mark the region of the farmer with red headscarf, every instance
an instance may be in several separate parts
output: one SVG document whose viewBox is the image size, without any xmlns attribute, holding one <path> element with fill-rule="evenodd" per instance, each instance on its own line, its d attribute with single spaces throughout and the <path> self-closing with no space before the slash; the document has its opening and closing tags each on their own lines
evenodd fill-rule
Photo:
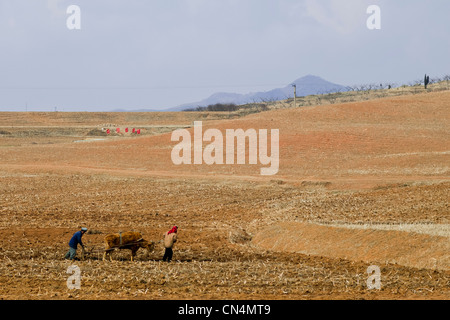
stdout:
<svg viewBox="0 0 450 320">
<path fill-rule="evenodd" d="M 169 262 L 172 260 L 173 252 L 173 246 L 174 244 L 177 240 L 177 233 L 178 227 L 174 226 L 172 229 L 165 233 L 164 234 L 164 242 L 165 252 L 163 257 L 163 261 L 165 261 Z"/>
</svg>

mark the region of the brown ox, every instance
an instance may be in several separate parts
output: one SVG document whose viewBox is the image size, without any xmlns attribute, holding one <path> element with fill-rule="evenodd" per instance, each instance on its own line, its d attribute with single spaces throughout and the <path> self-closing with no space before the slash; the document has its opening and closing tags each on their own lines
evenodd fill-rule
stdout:
<svg viewBox="0 0 450 320">
<path fill-rule="evenodd" d="M 111 252 L 117 249 L 126 249 L 131 250 L 131 262 L 133 259 L 140 247 L 141 248 L 146 248 L 150 254 L 154 250 L 155 242 L 151 241 L 144 240 L 140 232 L 134 232 L 126 232 L 115 234 L 110 234 L 105 237 L 105 251 L 103 257 L 103 261 L 105 261 L 107 253 L 110 257 L 110 260 L 112 260 Z"/>
</svg>

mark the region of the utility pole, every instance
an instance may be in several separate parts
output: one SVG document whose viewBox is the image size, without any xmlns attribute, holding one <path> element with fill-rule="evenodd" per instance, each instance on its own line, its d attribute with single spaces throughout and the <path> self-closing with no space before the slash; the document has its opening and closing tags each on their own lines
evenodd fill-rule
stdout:
<svg viewBox="0 0 450 320">
<path fill-rule="evenodd" d="M 294 88 L 294 108 L 296 108 L 296 84 L 292 84 L 292 85 Z"/>
</svg>

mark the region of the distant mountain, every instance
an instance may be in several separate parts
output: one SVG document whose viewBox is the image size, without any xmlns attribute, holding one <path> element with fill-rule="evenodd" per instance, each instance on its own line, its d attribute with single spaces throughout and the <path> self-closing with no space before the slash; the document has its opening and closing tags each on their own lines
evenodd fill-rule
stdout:
<svg viewBox="0 0 450 320">
<path fill-rule="evenodd" d="M 184 104 L 173 108 L 166 109 L 165 111 L 180 111 L 191 108 L 208 106 L 208 105 L 220 103 L 233 103 L 238 105 L 255 102 L 281 100 L 293 98 L 294 94 L 294 90 L 292 84 L 296 84 L 297 97 L 343 91 L 349 90 L 344 86 L 327 81 L 317 76 L 311 75 L 307 75 L 292 82 L 283 88 L 277 88 L 269 91 L 244 94 L 230 93 L 216 93 L 205 99 L 198 102 Z"/>
</svg>

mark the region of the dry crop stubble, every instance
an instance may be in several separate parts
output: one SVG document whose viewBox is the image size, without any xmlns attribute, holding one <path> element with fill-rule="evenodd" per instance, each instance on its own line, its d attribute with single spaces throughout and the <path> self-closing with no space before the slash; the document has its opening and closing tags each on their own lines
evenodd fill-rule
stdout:
<svg viewBox="0 0 450 320">
<path fill-rule="evenodd" d="M 383 278 L 383 289 L 378 292 L 369 292 L 366 287 L 366 264 L 332 259 L 304 257 L 300 255 L 265 253 L 255 253 L 234 261 L 232 256 L 227 262 L 206 261 L 180 262 L 169 264 L 158 261 L 138 261 L 134 263 L 127 261 L 121 261 L 105 264 L 100 261 L 76 261 L 82 272 L 82 288 L 77 291 L 65 289 L 66 271 L 70 263 L 61 261 L 54 261 L 42 258 L 31 261 L 20 259 L 13 262 L 15 269 L 14 276 L 6 278 L 2 272 L 2 282 L 8 286 L 8 292 L 2 291 L 2 297 L 8 299 L 24 296 L 34 299 L 67 298 L 71 296 L 81 299 L 101 299 L 106 296 L 121 299 L 129 298 L 170 299 L 174 298 L 189 299 L 218 299 L 235 298 L 260 299 L 265 297 L 270 299 L 347 298 L 384 298 L 428 297 L 432 293 L 439 298 L 448 293 L 449 276 L 439 271 L 420 270 L 390 265 L 382 265 Z M 12 265 L 2 266 L 9 269 Z"/>
<path fill-rule="evenodd" d="M 366 102 L 285 110 L 250 115 L 244 118 L 204 123 L 220 129 L 235 128 L 283 128 L 280 137 L 281 164 L 279 176 L 267 178 L 258 177 L 259 169 L 251 166 L 227 167 L 175 167 L 170 164 L 170 134 L 78 143 L 73 143 L 60 136 L 2 137 L 0 152 L 0 229 L 1 284 L 0 294 L 3 298 L 98 299 L 106 298 L 129 299 L 139 298 L 160 299 L 182 298 L 305 299 L 337 298 L 364 299 L 449 298 L 449 273 L 429 265 L 423 269 L 378 261 L 382 274 L 382 290 L 368 291 L 366 285 L 368 263 L 356 258 L 314 256 L 310 253 L 270 252 L 256 246 L 253 240 L 262 229 L 275 223 L 350 224 L 384 225 L 395 224 L 449 224 L 447 157 L 449 94 L 444 92 Z M 148 240 L 158 240 L 174 223 L 180 227 L 180 241 L 176 244 L 173 264 L 162 264 L 162 245 L 151 256 L 139 251 L 135 263 L 128 262 L 126 253 L 114 252 L 118 261 L 104 263 L 94 255 L 78 262 L 82 272 L 82 290 L 68 291 L 66 284 L 68 263 L 62 259 L 71 236 L 82 224 L 97 232 L 84 236 L 85 243 L 94 247 L 103 246 L 102 239 L 106 233 L 138 229 Z M 56 114 L 19 114 L 17 125 L 58 125 L 63 127 L 138 122 L 139 118 L 131 114 L 93 116 Z M 197 115 L 181 113 L 169 115 L 142 115 L 142 124 L 189 125 Z M 9 126 L 12 119 L 0 114 Z"/>
<path fill-rule="evenodd" d="M 335 212 L 325 221 L 331 221 L 346 212 L 346 208 L 362 202 L 373 208 L 373 201 L 361 201 L 365 197 L 378 199 L 380 191 L 393 195 L 391 201 L 397 202 L 403 198 L 410 204 L 418 190 L 434 193 L 447 186 L 426 185 L 419 188 L 400 187 L 359 192 L 357 197 L 352 197 L 350 191 L 315 190 L 290 187 L 277 184 L 265 189 L 254 183 L 243 183 L 239 186 L 187 182 L 144 178 L 134 179 L 117 177 L 111 178 L 79 175 L 75 178 L 53 175 L 47 181 L 50 190 L 39 188 L 39 180 L 34 188 L 19 176 L 14 177 L 9 187 L 25 199 L 21 206 L 3 207 L 6 217 L 16 217 L 16 225 L 11 225 L 9 220 L 3 220 L 1 260 L 8 261 L 4 275 L 19 272 L 9 288 L 16 288 L 3 296 L 12 298 L 26 294 L 31 298 L 66 298 L 70 295 L 75 298 L 102 298 L 112 294 L 116 298 L 165 298 L 174 296 L 182 298 L 251 298 L 266 297 L 281 299 L 350 297 L 381 298 L 385 295 L 394 298 L 404 298 L 412 295 L 437 297 L 447 292 L 448 274 L 428 269 L 432 279 L 425 275 L 418 278 L 426 270 L 408 269 L 408 274 L 415 275 L 411 279 L 405 276 L 402 266 L 385 265 L 388 271 L 383 281 L 384 290 L 377 295 L 368 292 L 365 285 L 367 263 L 355 263 L 339 259 L 326 259 L 295 254 L 282 254 L 266 252 L 253 247 L 248 238 L 262 226 L 272 223 L 269 214 L 288 221 L 301 212 L 315 212 L 321 208 L 323 216 L 330 212 Z M 94 230 L 101 230 L 100 234 L 86 235 L 85 240 L 90 245 L 100 244 L 105 233 L 129 226 L 134 229 L 137 223 L 150 239 L 158 239 L 166 226 L 175 219 L 184 221 L 174 258 L 180 261 L 168 267 L 160 262 L 162 249 L 149 256 L 138 253 L 136 266 L 126 262 L 128 256 L 115 253 L 119 260 L 113 264 L 104 264 L 95 259 L 79 262 L 83 273 L 86 277 L 82 290 L 77 294 L 61 289 L 61 277 L 52 274 L 46 282 L 48 271 L 36 265 L 56 264 L 60 266 L 57 272 L 64 274 L 67 264 L 60 260 L 66 251 L 66 243 L 77 225 L 71 220 L 72 208 L 81 206 L 80 212 L 92 212 L 84 217 Z M 183 204 L 185 211 L 179 215 L 175 209 L 180 203 L 170 204 L 149 211 L 135 207 L 131 211 L 127 205 L 139 198 L 140 206 L 152 206 L 175 191 L 179 197 L 189 199 Z M 111 192 L 76 192 L 78 186 L 94 190 L 102 186 Z M 57 187 L 72 180 L 72 197 Z M 384 216 L 389 220 L 390 211 L 388 207 L 383 211 L 380 203 L 378 219 Z M 286 202 L 292 213 L 274 210 L 273 205 L 278 203 L 286 209 Z M 214 212 L 214 220 L 210 216 L 215 204 L 219 205 L 222 215 Z M 256 199 L 252 206 L 243 205 L 250 196 Z M 56 196 L 66 200 L 60 203 L 46 200 Z M 230 233 L 243 243 L 231 243 Z M 297 220 L 301 221 L 312 216 L 304 213 Z M 57 205 L 62 210 L 57 214 L 51 214 Z M 35 199 L 41 199 L 40 206 L 33 206 Z M 110 194 L 108 201 L 99 201 L 103 196 Z M 416 204 L 424 200 L 424 196 L 417 196 Z M 97 202 L 97 212 L 89 206 Z M 208 192 L 210 185 L 216 189 L 215 193 Z M 30 259 L 36 263 L 30 269 Z M 62 225 L 73 223 L 73 228 Z M 204 204 L 205 208 L 199 207 L 197 202 Z M 34 270 L 25 276 L 26 270 Z M 430 222 L 437 217 L 431 216 Z M 35 286 L 42 290 L 34 290 Z"/>
</svg>

